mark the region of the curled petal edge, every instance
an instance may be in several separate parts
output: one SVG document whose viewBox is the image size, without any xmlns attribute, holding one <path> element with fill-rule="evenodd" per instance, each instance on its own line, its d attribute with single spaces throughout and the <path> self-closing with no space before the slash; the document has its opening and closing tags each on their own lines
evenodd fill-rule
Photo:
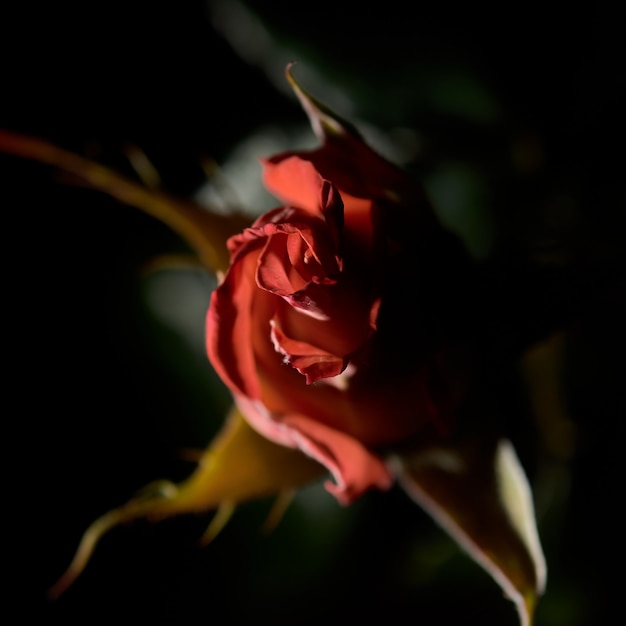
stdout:
<svg viewBox="0 0 626 626">
<path fill-rule="evenodd" d="M 261 403 L 241 396 L 235 398 L 251 426 L 268 439 L 286 447 L 297 449 L 321 464 L 330 472 L 335 482 L 327 481 L 324 486 L 341 504 L 346 505 L 353 502 L 370 489 L 388 490 L 392 485 L 394 480 L 393 473 L 386 461 L 352 437 L 326 425 L 298 414 L 284 415 L 279 419 L 273 418 Z"/>
</svg>

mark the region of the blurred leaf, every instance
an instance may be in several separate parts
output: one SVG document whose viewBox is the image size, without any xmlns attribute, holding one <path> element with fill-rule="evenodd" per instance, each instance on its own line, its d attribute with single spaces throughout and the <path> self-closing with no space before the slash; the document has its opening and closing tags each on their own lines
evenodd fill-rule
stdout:
<svg viewBox="0 0 626 626">
<path fill-rule="evenodd" d="M 435 209 L 443 224 L 462 239 L 473 256 L 478 259 L 488 257 L 493 245 L 494 231 L 493 217 L 490 213 L 492 200 L 488 184 L 475 168 L 459 163 L 449 163 L 438 168 L 425 178 L 424 183 L 429 194 L 432 198 Z"/>
</svg>

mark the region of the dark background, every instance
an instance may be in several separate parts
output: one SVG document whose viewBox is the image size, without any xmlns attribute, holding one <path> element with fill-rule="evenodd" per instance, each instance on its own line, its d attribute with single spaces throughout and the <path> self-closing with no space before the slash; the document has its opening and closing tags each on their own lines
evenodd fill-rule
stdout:
<svg viewBox="0 0 626 626">
<path fill-rule="evenodd" d="M 516 309 L 529 335 L 565 328 L 565 343 L 559 355 L 558 393 L 577 444 L 557 458 L 537 452 L 531 410 L 514 368 L 494 393 L 510 394 L 516 444 L 532 479 L 545 479 L 540 529 L 549 566 L 549 588 L 539 610 L 537 626 L 608 624 L 620 605 L 617 589 L 623 560 L 618 507 L 623 491 L 623 362 L 624 160 L 623 38 L 616 15 L 598 9 L 551 14 L 530 7 L 494 10 L 413 7 L 393 0 L 372 11 L 347 3 L 317 2 L 309 6 L 248 2 L 274 43 L 246 60 L 237 54 L 219 24 L 226 3 L 189 2 L 166 6 L 146 2 L 30 5 L 4 21 L 0 126 L 45 138 L 132 175 L 121 148 L 130 141 L 149 153 L 171 192 L 188 196 L 203 180 L 200 155 L 224 161 L 232 148 L 260 127 L 294 127 L 305 120 L 296 102 L 269 79 L 293 59 L 320 79 L 305 86 L 346 96 L 330 104 L 398 139 L 409 128 L 418 146 L 402 164 L 420 179 L 471 249 L 500 279 L 505 310 Z M 157 254 L 185 248 L 165 227 L 97 192 L 63 184 L 50 168 L 0 155 L 0 200 L 5 218 L 5 292 L 7 363 L 5 421 L 11 485 L 18 488 L 4 515 L 19 526 L 6 540 L 20 549 L 8 590 L 24 615 L 37 611 L 49 623 L 93 623 L 113 619 L 179 624 L 272 622 L 276 624 L 362 623 L 461 624 L 515 624 L 515 611 L 487 576 L 458 552 L 423 513 L 399 491 L 369 494 L 350 509 L 342 509 L 316 488 L 307 491 L 270 537 L 258 534 L 270 502 L 244 505 L 214 544 L 200 551 L 195 544 L 210 518 L 172 520 L 116 530 L 104 539 L 82 578 L 55 603 L 44 594 L 67 565 L 83 529 L 98 515 L 128 499 L 140 487 L 161 476 L 181 480 L 192 467 L 180 459 L 180 449 L 203 447 L 217 429 L 228 401 L 202 356 L 151 312 L 140 268 Z M 233 31 L 253 40 L 241 15 L 235 13 Z"/>
</svg>

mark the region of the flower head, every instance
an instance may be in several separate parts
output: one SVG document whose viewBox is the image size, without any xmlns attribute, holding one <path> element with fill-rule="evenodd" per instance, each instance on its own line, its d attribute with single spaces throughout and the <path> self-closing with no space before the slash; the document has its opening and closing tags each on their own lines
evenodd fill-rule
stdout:
<svg viewBox="0 0 626 626">
<path fill-rule="evenodd" d="M 81 571 L 100 536 L 114 525 L 133 519 L 220 509 L 208 536 L 212 537 L 238 501 L 293 489 L 329 471 L 333 479 L 325 486 L 341 503 L 349 504 L 371 488 L 387 489 L 396 481 L 420 504 L 493 576 L 517 605 L 523 626 L 530 625 L 535 602 L 545 583 L 545 565 L 536 530 L 531 493 L 520 464 L 494 415 L 481 367 L 481 342 L 465 309 L 477 275 L 460 242 L 440 225 L 420 186 L 369 147 L 354 129 L 300 88 L 288 67 L 286 73 L 322 144 L 315 151 L 278 154 L 263 160 L 263 181 L 282 204 L 242 227 L 242 216 L 222 216 L 142 187 L 96 164 L 34 139 L 0 132 L 0 147 L 14 154 L 50 163 L 164 221 L 190 244 L 206 267 L 222 276 L 207 314 L 207 349 L 211 363 L 232 394 L 236 405 L 220 436 L 212 442 L 194 473 L 180 485 L 160 481 L 146 494 L 103 516 L 87 530 L 73 563 L 53 591 L 60 594 Z"/>
<path fill-rule="evenodd" d="M 258 433 L 277 444 L 300 450 L 326 467 L 336 480 L 326 486 L 342 503 L 350 503 L 369 488 L 389 488 L 395 477 L 497 580 L 517 603 L 523 623 L 529 623 L 536 592 L 544 585 L 544 563 L 533 523 L 532 499 L 522 470 L 509 443 L 501 438 L 489 417 L 476 423 L 474 414 L 488 406 L 481 388 L 480 359 L 466 323 L 455 313 L 463 306 L 474 271 L 459 242 L 440 226 L 420 189 L 405 174 L 370 149 L 352 128 L 321 106 L 295 82 L 288 67 L 287 74 L 323 144 L 314 151 L 282 154 L 263 160 L 265 185 L 284 204 L 257 219 L 252 226 L 229 240 L 230 268 L 213 294 L 207 320 L 207 343 L 210 360 L 232 393 L 242 415 Z M 466 495 L 474 489 L 482 492 L 475 502 Z"/>
</svg>

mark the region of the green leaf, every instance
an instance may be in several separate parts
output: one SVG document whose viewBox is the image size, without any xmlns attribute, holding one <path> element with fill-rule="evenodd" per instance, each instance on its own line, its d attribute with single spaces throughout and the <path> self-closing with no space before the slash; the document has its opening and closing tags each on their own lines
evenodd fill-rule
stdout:
<svg viewBox="0 0 626 626">
<path fill-rule="evenodd" d="M 405 491 L 427 511 L 452 537 L 460 546 L 492 576 L 517 607 L 522 626 L 531 626 L 536 604 L 545 587 L 546 567 L 537 532 L 531 491 L 522 468 L 510 441 L 495 437 L 469 439 L 455 443 L 429 446 L 407 456 L 396 458 L 398 479 Z"/>
</svg>

